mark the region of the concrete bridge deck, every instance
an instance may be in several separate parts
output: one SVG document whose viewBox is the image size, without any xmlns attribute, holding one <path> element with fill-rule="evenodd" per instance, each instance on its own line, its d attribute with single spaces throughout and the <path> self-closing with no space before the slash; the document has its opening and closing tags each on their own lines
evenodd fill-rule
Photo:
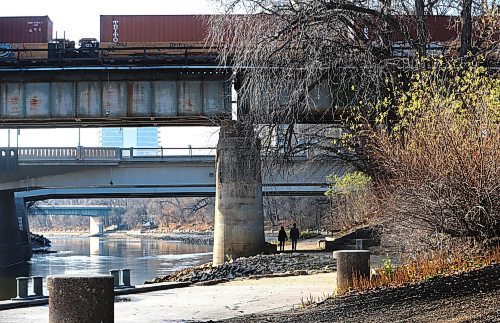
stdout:
<svg viewBox="0 0 500 323">
<path fill-rule="evenodd" d="M 0 169 L 0 190 L 12 189 L 25 191 L 35 188 L 67 189 L 78 188 L 86 188 L 86 192 L 92 191 L 104 193 L 105 189 L 109 196 L 122 194 L 134 197 L 133 189 L 139 194 L 148 192 L 155 196 L 167 196 L 196 194 L 204 196 L 211 196 L 215 195 L 216 149 L 211 147 L 199 148 L 188 147 L 184 148 L 124 148 L 82 147 L 25 147 L 21 148 L 0 148 L 0 164 L 11 166 Z M 273 172 L 263 172 L 264 195 L 291 195 L 295 193 L 302 195 L 318 194 L 320 190 L 326 190 L 326 176 L 332 172 L 331 165 L 311 164 L 306 156 L 296 157 L 295 163 L 286 169 Z M 267 158 L 261 157 L 265 166 Z M 64 194 L 69 196 L 73 193 Z"/>
</svg>

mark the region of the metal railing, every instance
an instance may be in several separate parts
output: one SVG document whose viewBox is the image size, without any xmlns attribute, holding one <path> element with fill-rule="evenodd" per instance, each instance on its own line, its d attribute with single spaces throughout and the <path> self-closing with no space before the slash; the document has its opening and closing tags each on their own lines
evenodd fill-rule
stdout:
<svg viewBox="0 0 500 323">
<path fill-rule="evenodd" d="M 27 147 L 17 148 L 19 162 L 28 161 L 114 161 L 138 159 L 146 159 L 176 157 L 215 156 L 216 148 L 211 147 L 195 148 L 189 146 L 184 148 L 180 147 L 174 147 L 137 148 L 135 147 L 126 148 L 108 147 Z"/>
<path fill-rule="evenodd" d="M 170 157 L 183 157 L 206 156 L 215 156 L 216 152 L 216 148 L 212 147 L 194 148 L 191 145 L 185 148 L 181 147 L 174 147 L 176 148 L 168 147 L 146 148 L 120 148 L 120 159 L 133 158 L 148 158 L 155 157 L 159 158 Z"/>
<path fill-rule="evenodd" d="M 204 147 L 198 148 L 190 146 L 184 147 L 158 147 L 144 148 L 132 147 L 128 148 L 108 147 L 33 147 L 11 148 L 0 148 L 0 150 L 9 151 L 9 155 L 18 156 L 19 162 L 28 161 L 122 161 L 129 161 L 135 159 L 160 159 L 178 157 L 207 157 L 216 155 L 216 147 Z M 311 159 L 314 155 L 314 151 L 310 149 L 292 155 L 294 160 L 301 159 Z M 280 153 L 279 149 L 275 151 L 261 151 L 261 157 L 265 158 L 271 155 Z"/>
</svg>

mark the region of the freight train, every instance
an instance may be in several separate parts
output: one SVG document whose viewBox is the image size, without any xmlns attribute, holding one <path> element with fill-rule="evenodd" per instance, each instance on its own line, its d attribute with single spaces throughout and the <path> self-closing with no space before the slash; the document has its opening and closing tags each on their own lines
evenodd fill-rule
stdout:
<svg viewBox="0 0 500 323">
<path fill-rule="evenodd" d="M 100 15 L 100 41 L 93 38 L 83 38 L 78 43 L 62 38 L 52 38 L 53 23 L 48 16 L 28 17 L 0 17 L 0 64 L 11 62 L 15 64 L 59 61 L 63 63 L 93 61 L 119 62 L 149 59 L 155 59 L 163 62 L 167 60 L 176 61 L 190 59 L 191 63 L 211 61 L 216 59 L 217 51 L 204 46 L 208 28 L 207 23 L 209 15 Z M 458 17 L 442 16 L 427 16 L 425 20 L 426 28 L 429 33 L 428 55 L 455 55 L 458 47 L 457 38 L 459 34 L 455 27 Z M 415 51 L 408 38 L 416 39 L 416 24 L 403 21 L 412 20 L 411 16 L 397 16 L 395 20 L 400 20 L 407 28 L 406 32 L 395 31 L 392 35 L 392 55 L 396 57 L 415 56 Z M 372 23 L 364 29 L 366 40 L 377 42 L 376 27 L 377 23 Z"/>
<path fill-rule="evenodd" d="M 106 59 L 115 60 L 136 58 L 181 59 L 188 56 L 200 59 L 214 59 L 217 54 L 209 48 L 205 47 L 205 40 L 207 33 L 207 16 L 199 15 L 169 16 L 101 15 L 100 20 L 100 41 L 93 38 L 84 38 L 79 40 L 78 45 L 73 41 L 62 38 L 53 38 L 53 24 L 48 16 L 10 17 L 0 17 L 0 62 L 4 63 L 8 62 L 67 61 Z"/>
</svg>

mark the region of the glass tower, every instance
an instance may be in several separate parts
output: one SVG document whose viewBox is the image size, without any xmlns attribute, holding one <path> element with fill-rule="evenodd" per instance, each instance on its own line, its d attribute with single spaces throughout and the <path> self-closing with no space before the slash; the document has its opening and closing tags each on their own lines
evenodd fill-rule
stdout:
<svg viewBox="0 0 500 323">
<path fill-rule="evenodd" d="M 101 128 L 101 147 L 140 148 L 155 148 L 159 147 L 159 132 L 157 127 L 143 127 L 139 128 Z M 142 150 L 134 151 L 134 155 L 139 156 L 152 155 L 156 155 L 156 150 L 150 149 L 152 150 Z"/>
</svg>

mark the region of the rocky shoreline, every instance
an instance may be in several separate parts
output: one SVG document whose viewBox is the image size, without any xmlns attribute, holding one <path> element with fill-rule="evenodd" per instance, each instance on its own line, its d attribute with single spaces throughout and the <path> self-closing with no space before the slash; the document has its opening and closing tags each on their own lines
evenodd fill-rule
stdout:
<svg viewBox="0 0 500 323">
<path fill-rule="evenodd" d="M 49 249 L 51 245 L 51 241 L 47 238 L 42 235 L 36 234 L 31 232 L 29 233 L 30 237 L 30 242 L 33 253 L 44 253 L 49 252 L 48 249 Z"/>
<path fill-rule="evenodd" d="M 155 278 L 151 283 L 172 282 L 189 282 L 201 284 L 214 284 L 238 278 L 259 278 L 272 276 L 301 275 L 332 272 L 336 270 L 336 265 L 330 253 L 312 253 L 308 254 L 290 253 L 282 253 L 284 254 L 266 255 L 259 255 L 251 257 L 237 259 L 216 267 L 212 267 L 211 263 L 195 267 L 183 269 L 161 278 Z"/>
</svg>

